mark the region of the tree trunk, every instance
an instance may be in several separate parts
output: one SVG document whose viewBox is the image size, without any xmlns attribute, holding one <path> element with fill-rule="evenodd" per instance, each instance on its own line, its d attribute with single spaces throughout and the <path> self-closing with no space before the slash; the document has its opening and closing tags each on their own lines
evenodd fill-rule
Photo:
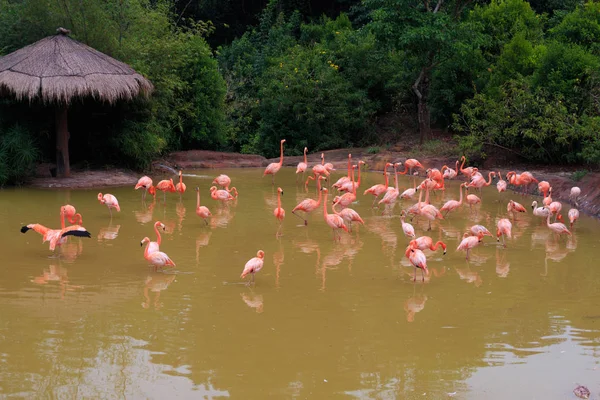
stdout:
<svg viewBox="0 0 600 400">
<path fill-rule="evenodd" d="M 57 105 L 56 114 L 56 151 L 57 177 L 69 177 L 70 175 L 69 151 L 68 146 L 69 135 L 67 127 L 67 118 L 68 106 L 65 104 Z"/>
<path fill-rule="evenodd" d="M 429 139 L 431 130 L 430 121 L 430 112 L 428 106 L 429 78 L 429 67 L 423 67 L 418 77 L 413 85 L 413 90 L 417 97 L 418 101 L 418 118 L 420 137 L 420 144 L 423 144 L 425 140 Z"/>
</svg>

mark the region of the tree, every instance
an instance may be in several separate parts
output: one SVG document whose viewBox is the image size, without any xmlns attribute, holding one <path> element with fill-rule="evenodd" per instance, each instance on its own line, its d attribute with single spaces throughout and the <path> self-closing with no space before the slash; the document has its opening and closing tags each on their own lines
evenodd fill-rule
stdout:
<svg viewBox="0 0 600 400">
<path fill-rule="evenodd" d="M 430 0 L 366 0 L 365 3 L 371 11 L 372 21 L 369 25 L 381 42 L 392 50 L 403 52 L 405 66 L 412 78 L 411 89 L 416 98 L 419 129 L 421 144 L 430 137 L 431 121 L 429 101 L 432 72 L 441 65 L 453 57 L 459 57 L 472 47 L 477 45 L 478 39 L 472 34 L 476 32 L 461 21 L 464 12 L 473 0 L 458 0 L 430 2 Z"/>
</svg>

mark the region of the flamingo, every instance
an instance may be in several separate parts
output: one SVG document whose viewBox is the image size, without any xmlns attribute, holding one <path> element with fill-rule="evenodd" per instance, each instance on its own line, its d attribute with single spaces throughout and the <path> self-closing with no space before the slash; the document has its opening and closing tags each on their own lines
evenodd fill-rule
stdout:
<svg viewBox="0 0 600 400">
<path fill-rule="evenodd" d="M 466 197 L 466 198 L 465 202 L 470 205 L 470 209 L 472 210 L 472 206 L 478 204 L 476 203 L 481 203 L 481 199 L 477 196 L 473 194 L 468 194 Z M 469 186 L 467 184 L 466 188 L 467 194 L 468 192 Z"/>
<path fill-rule="evenodd" d="M 400 216 L 402 229 L 405 235 L 406 236 L 414 239 L 416 235 L 415 234 L 414 227 L 409 223 L 405 222 L 406 215 L 406 211 L 402 209 Z"/>
<path fill-rule="evenodd" d="M 148 254 L 146 259 L 154 266 L 154 270 L 156 271 L 158 267 L 163 267 L 167 266 L 174 267 L 177 265 L 170 258 L 166 253 L 159 251 L 153 252 Z M 148 238 L 144 238 L 143 243 L 145 239 L 148 239 L 147 249 L 150 244 Z"/>
<path fill-rule="evenodd" d="M 229 176 L 224 174 L 220 174 L 215 178 L 213 179 L 212 184 L 214 184 L 218 185 L 222 187 L 226 190 L 228 191 L 229 187 L 231 184 L 231 180 Z"/>
<path fill-rule="evenodd" d="M 374 207 L 378 197 L 387 191 L 388 185 L 387 167 L 393 165 L 390 163 L 386 163 L 384 169 L 383 174 L 385 178 L 385 184 L 380 184 L 374 185 L 368 189 L 363 192 L 365 196 L 368 192 L 369 193 L 375 196 L 375 198 L 372 204 L 372 208 Z"/>
<path fill-rule="evenodd" d="M 441 171 L 443 174 L 443 178 L 448 179 L 452 179 L 456 177 L 457 175 L 459 161 L 457 159 L 455 169 L 450 168 L 445 165 L 442 167 Z"/>
<path fill-rule="evenodd" d="M 162 222 L 158 221 L 157 220 L 154 224 L 154 230 L 158 239 L 154 242 L 149 242 L 147 249 L 148 254 L 153 252 L 155 251 L 159 251 L 159 247 L 161 244 L 162 239 L 160 233 L 158 229 L 160 226 L 164 232 L 166 228 L 165 226 Z"/>
<path fill-rule="evenodd" d="M 225 201 L 233 200 L 235 198 L 226 190 L 218 190 L 216 186 L 211 186 L 210 190 L 211 196 L 214 200 Z"/>
<path fill-rule="evenodd" d="M 162 191 L 163 191 L 163 199 L 165 203 L 166 201 L 166 192 L 168 191 L 172 193 L 176 193 L 176 189 L 172 179 L 168 179 L 170 180 L 162 180 L 156 185 L 156 189 Z"/>
<path fill-rule="evenodd" d="M 537 201 L 533 201 L 532 204 L 533 215 L 536 216 L 546 218 L 550 212 L 549 208 L 543 207 L 537 207 L 538 204 Z"/>
<path fill-rule="evenodd" d="M 568 213 L 568 217 L 570 222 L 570 228 L 573 229 L 573 226 L 576 221 L 579 217 L 579 212 L 577 209 L 573 208 L 571 208 Z"/>
<path fill-rule="evenodd" d="M 365 162 L 361 160 L 359 160 L 358 165 L 358 178 L 356 182 L 353 182 L 351 179 L 341 185 L 342 186 L 338 189 L 341 193 L 342 191 L 346 192 L 350 192 L 354 190 L 355 187 L 357 191 L 360 186 L 361 182 L 361 166 L 365 164 Z"/>
<path fill-rule="evenodd" d="M 240 277 L 243 279 L 249 274 L 252 274 L 252 281 L 246 284 L 254 283 L 255 277 L 255 273 L 259 271 L 263 268 L 264 262 L 264 258 L 265 254 L 263 250 L 259 250 L 256 255 L 256 257 L 251 258 L 246 264 Z"/>
<path fill-rule="evenodd" d="M 348 229 L 344 222 L 342 217 L 336 214 L 328 214 L 327 207 L 327 200 L 328 192 L 327 188 L 321 188 L 322 192 L 324 192 L 323 208 L 323 212 L 324 218 L 326 222 L 332 229 L 333 233 L 334 241 L 336 240 L 336 229 L 342 229 L 348 233 Z M 341 239 L 341 236 L 338 237 Z"/>
<path fill-rule="evenodd" d="M 351 154 L 348 154 L 348 164 L 347 169 L 348 167 L 347 176 L 340 177 L 332 186 L 335 188 L 339 190 L 342 186 L 344 184 L 351 182 L 352 165 L 351 161 L 352 157 Z"/>
<path fill-rule="evenodd" d="M 459 186 L 459 195 L 460 193 L 459 201 L 454 200 L 450 200 L 445 203 L 440 210 L 440 212 L 444 212 L 445 210 L 444 218 L 449 213 L 459 208 L 463 203 L 463 194 L 462 190 L 463 186 L 466 186 L 467 182 L 463 183 Z"/>
<path fill-rule="evenodd" d="M 324 153 L 322 153 L 322 164 L 326 171 L 330 172 L 334 170 L 336 170 L 335 169 L 332 163 L 325 163 L 324 160 Z"/>
<path fill-rule="evenodd" d="M 399 174 L 404 175 L 409 171 L 409 174 L 412 175 L 412 172 L 413 168 L 419 168 L 424 169 L 423 165 L 417 160 L 415 159 L 407 159 L 404 163 L 405 168 L 403 172 L 399 172 Z"/>
<path fill-rule="evenodd" d="M 196 213 L 199 217 L 203 219 L 206 225 L 208 225 L 208 223 L 207 218 L 212 216 L 211 212 L 209 210 L 206 206 L 201 206 L 200 203 L 200 194 L 199 187 L 196 187 L 197 197 Z"/>
<path fill-rule="evenodd" d="M 516 186 L 524 186 L 524 194 L 527 193 L 527 187 L 532 183 L 539 183 L 539 181 L 534 178 L 532 174 L 526 171 L 520 174 L 516 174 L 515 171 L 509 171 L 506 176 L 510 183 Z"/>
<path fill-rule="evenodd" d="M 544 197 L 542 202 L 543 206 L 548 206 L 553 202 L 551 194 L 552 192 L 552 187 L 549 187 L 547 194 L 544 194 Z"/>
<path fill-rule="evenodd" d="M 430 204 L 420 203 L 419 204 L 418 214 L 421 215 L 425 216 L 428 220 L 429 226 L 427 231 L 431 230 L 431 221 L 435 220 L 436 218 L 440 219 L 444 219 L 443 215 L 440 212 L 436 207 Z"/>
<path fill-rule="evenodd" d="M 562 208 L 562 204 L 561 203 L 557 201 L 553 201 L 547 206 L 546 207 L 551 213 L 555 215 L 555 221 L 556 223 L 556 219 Z"/>
<path fill-rule="evenodd" d="M 354 180 L 354 170 L 357 166 L 352 166 L 352 180 L 353 188 L 352 192 L 348 192 L 339 197 L 337 201 L 335 201 L 334 206 L 340 204 L 343 208 L 347 207 L 356 200 L 357 196 L 356 195 L 356 186 L 354 186 L 355 181 Z"/>
<path fill-rule="evenodd" d="M 277 208 L 274 209 L 273 213 L 276 218 L 279 222 L 279 226 L 277 231 L 276 236 L 280 236 L 280 231 L 282 226 L 283 220 L 285 217 L 285 211 L 281 206 L 281 195 L 283 195 L 283 190 L 280 186 L 277 190 L 278 194 L 278 199 Z"/>
<path fill-rule="evenodd" d="M 549 228 L 554 232 L 560 235 L 561 234 L 565 233 L 571 237 L 571 233 L 563 223 L 557 222 L 551 224 L 550 221 L 550 216 L 552 215 L 548 214 L 546 222 L 547 222 L 548 229 Z"/>
<path fill-rule="evenodd" d="M 478 233 L 483 233 L 483 236 L 488 236 L 493 237 L 493 235 L 491 233 L 485 226 L 481 225 L 473 225 L 472 227 L 471 225 L 470 231 L 471 235 L 476 236 L 480 234 Z"/>
<path fill-rule="evenodd" d="M 267 175 L 272 175 L 272 183 L 274 186 L 274 175 L 279 171 L 282 166 L 283 162 L 283 144 L 287 141 L 283 138 L 280 142 L 280 159 L 279 163 L 270 163 L 266 168 L 263 174 L 263 177 Z"/>
<path fill-rule="evenodd" d="M 498 171 L 498 174 L 499 180 L 496 185 L 497 189 L 499 193 L 504 192 L 506 191 L 507 187 L 507 183 L 506 181 L 502 179 L 500 171 Z"/>
<path fill-rule="evenodd" d="M 152 187 L 153 182 L 152 179 L 147 176 L 142 176 L 138 181 L 134 189 L 136 190 L 140 188 L 144 188 L 145 190 L 143 193 L 143 200 L 145 200 L 146 195 L 150 187 Z"/>
<path fill-rule="evenodd" d="M 321 185 L 320 181 L 327 178 L 323 176 L 319 176 L 317 184 L 319 193 L 317 202 L 313 199 L 309 198 L 305 199 L 298 204 L 292 211 L 292 213 L 300 218 L 304 221 L 305 226 L 309 224 L 306 218 L 306 215 L 310 213 L 319 207 L 321 203 L 322 194 L 321 189 Z M 304 218 L 297 214 L 296 215 L 296 211 L 303 211 L 305 214 Z M 309 179 L 315 179 L 311 176 L 309 176 Z"/>
<path fill-rule="evenodd" d="M 25 233 L 29 230 L 33 230 L 42 235 L 43 240 L 42 243 L 47 241 L 50 242 L 49 246 L 49 250 L 54 251 L 56 246 L 59 246 L 65 242 L 67 236 L 86 237 L 91 238 L 91 234 L 83 227 L 78 225 L 73 225 L 59 230 L 57 229 L 50 229 L 40 224 L 29 224 L 21 228 L 21 233 Z M 65 219 L 63 212 L 61 212 L 61 218 Z"/>
<path fill-rule="evenodd" d="M 307 147 L 305 147 L 304 150 L 304 160 L 303 162 L 299 162 L 297 166 L 296 174 L 302 173 L 303 175 L 303 179 L 301 180 L 304 180 L 304 175 L 307 168 Z"/>
<path fill-rule="evenodd" d="M 409 245 L 420 250 L 424 250 L 429 249 L 435 251 L 441 246 L 443 249 L 443 253 L 445 256 L 447 247 L 445 243 L 441 241 L 437 241 L 434 246 L 432 237 L 426 236 L 422 236 L 415 239 L 410 242 Z"/>
<path fill-rule="evenodd" d="M 427 268 L 427 262 L 425 254 L 419 249 L 409 245 L 406 250 L 405 255 L 414 267 L 414 277 L 413 282 L 416 282 L 416 274 L 417 268 L 421 269 L 422 273 L 422 279 L 424 283 L 424 274 L 429 275 L 429 272 Z"/>
<path fill-rule="evenodd" d="M 352 230 L 352 222 L 357 222 L 364 226 L 364 221 L 356 211 L 350 208 L 345 208 L 338 212 L 335 209 L 334 205 L 332 208 L 335 214 L 341 216 L 348 228 L 350 233 Z"/>
<path fill-rule="evenodd" d="M 500 219 L 497 223 L 497 233 L 496 233 L 498 243 L 500 240 L 500 236 L 502 236 L 503 244 L 504 247 L 506 247 L 505 238 L 511 239 L 511 233 L 512 225 L 511 223 L 508 219 L 504 218 Z"/>
<path fill-rule="evenodd" d="M 111 194 L 106 194 L 98 193 L 97 197 L 101 204 L 103 204 L 107 206 L 109 210 L 112 219 L 112 208 L 116 209 L 117 212 L 120 212 L 120 207 L 117 198 Z"/>
<path fill-rule="evenodd" d="M 466 157 L 463 155 L 461 158 L 462 163 L 459 169 L 460 172 L 467 177 L 467 178 L 470 182 L 473 172 L 474 168 L 472 167 L 463 168 L 466 161 Z"/>
<path fill-rule="evenodd" d="M 445 190 L 444 182 L 444 178 L 442 174 L 438 169 L 434 168 L 430 168 L 426 170 L 427 174 L 427 177 L 432 180 L 436 182 L 435 186 L 431 189 L 436 190 Z"/>
<path fill-rule="evenodd" d="M 413 183 L 414 183 L 413 188 L 409 188 L 404 191 L 400 196 L 401 199 L 413 199 L 413 198 L 418 190 L 418 188 L 416 185 L 416 180 L 414 180 Z"/>
<path fill-rule="evenodd" d="M 492 179 L 492 175 L 495 176 L 496 172 L 491 171 L 488 176 L 489 178 L 487 182 L 486 182 L 484 177 L 481 175 L 473 176 L 470 183 L 469 183 L 468 187 L 475 187 L 481 190 L 482 186 L 489 186 L 491 183 Z"/>
<path fill-rule="evenodd" d="M 316 165 L 312 167 L 313 175 L 313 180 L 314 180 L 319 176 L 323 175 L 327 177 L 330 175 L 329 171 L 325 168 L 324 163 L 324 153 L 321 153 L 321 157 L 322 163 L 320 164 L 316 164 Z M 307 179 L 305 183 L 305 185 L 307 188 L 309 179 Z"/>
<path fill-rule="evenodd" d="M 581 190 L 580 188 L 575 186 L 576 187 L 572 187 L 570 191 L 570 199 L 574 199 L 575 204 L 577 205 L 577 199 L 580 195 L 581 194 Z"/>
<path fill-rule="evenodd" d="M 184 182 L 183 184 L 182 177 L 182 172 L 180 169 L 179 174 L 179 183 L 177 183 L 175 187 L 177 193 L 178 191 L 181 200 L 182 195 L 186 190 L 186 186 Z"/>
<path fill-rule="evenodd" d="M 512 213 L 514 219 L 515 217 L 515 212 L 521 212 L 526 213 L 526 210 L 524 206 L 523 206 L 519 203 L 512 200 L 511 199 L 507 205 L 507 212 Z"/>
<path fill-rule="evenodd" d="M 540 181 L 538 184 L 538 191 L 543 194 L 543 195 L 545 198 L 550 188 L 550 186 L 549 182 L 545 181 Z"/>
<path fill-rule="evenodd" d="M 400 163 L 393 164 L 394 172 L 395 188 L 388 187 L 386 192 L 382 199 L 377 204 L 385 204 L 390 205 L 388 204 L 394 205 L 396 201 L 400 194 L 398 184 L 398 174 L 397 167 Z M 383 216 L 383 211 L 382 214 Z"/>
<path fill-rule="evenodd" d="M 466 250 L 466 258 L 468 261 L 469 257 L 469 251 L 480 244 L 484 235 L 481 231 L 477 236 L 470 236 L 469 233 L 465 233 L 461 242 L 457 248 L 457 251 L 462 250 Z"/>
</svg>

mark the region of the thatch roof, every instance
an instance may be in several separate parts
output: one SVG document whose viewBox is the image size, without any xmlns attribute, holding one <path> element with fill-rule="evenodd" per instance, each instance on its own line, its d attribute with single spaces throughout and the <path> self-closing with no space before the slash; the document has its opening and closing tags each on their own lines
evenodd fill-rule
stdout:
<svg viewBox="0 0 600 400">
<path fill-rule="evenodd" d="M 38 98 L 45 102 L 70 103 L 73 98 L 89 96 L 112 103 L 120 99 L 130 99 L 141 93 L 147 95 L 153 90 L 152 83 L 127 65 L 67 36 L 69 31 L 59 27 L 57 35 L 47 37 L 32 44 L 0 58 L 0 91 L 13 92 L 17 99 L 27 98 L 31 101 Z"/>
</svg>

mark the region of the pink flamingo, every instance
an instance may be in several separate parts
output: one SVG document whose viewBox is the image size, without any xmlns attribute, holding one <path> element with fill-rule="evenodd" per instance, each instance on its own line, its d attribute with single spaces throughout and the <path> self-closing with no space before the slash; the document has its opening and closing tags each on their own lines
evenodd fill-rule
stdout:
<svg viewBox="0 0 600 400">
<path fill-rule="evenodd" d="M 43 241 L 42 243 L 49 242 L 49 250 L 54 251 L 56 246 L 59 246 L 66 241 L 66 236 L 86 237 L 91 238 L 91 234 L 83 227 L 79 225 L 73 225 L 60 229 L 50 229 L 40 224 L 29 224 L 21 228 L 21 233 L 25 233 L 29 230 L 33 230 L 42 235 Z M 61 207 L 61 219 L 64 225 L 64 207 Z"/>
<path fill-rule="evenodd" d="M 223 201 L 223 202 L 231 200 L 234 200 L 234 198 L 228 191 L 224 190 L 218 190 L 216 186 L 211 186 L 210 190 L 211 198 L 215 200 Z"/>
<path fill-rule="evenodd" d="M 554 232 L 560 235 L 561 234 L 565 233 L 571 237 L 571 233 L 563 223 L 557 222 L 551 224 L 550 221 L 550 215 L 548 215 L 547 220 L 547 226 Z"/>
<path fill-rule="evenodd" d="M 335 209 L 334 205 L 332 208 L 335 214 L 341 216 L 348 228 L 350 233 L 352 230 L 352 222 L 357 222 L 364 226 L 364 221 L 356 211 L 350 208 L 345 208 L 338 212 Z"/>
<path fill-rule="evenodd" d="M 507 206 L 507 212 L 511 213 L 513 216 L 514 219 L 515 217 L 515 212 L 521 212 L 526 213 L 526 208 L 517 202 L 510 200 Z"/>
<path fill-rule="evenodd" d="M 228 189 L 231 184 L 231 180 L 229 176 L 224 174 L 219 174 L 212 182 L 212 184 L 214 184 L 218 185 L 222 187 L 226 190 L 229 191 Z"/>
<path fill-rule="evenodd" d="M 462 183 L 459 187 L 459 194 L 460 196 L 458 201 L 454 200 L 450 200 L 445 203 L 440 210 L 440 212 L 444 212 L 445 211 L 444 217 L 445 217 L 451 212 L 459 208 L 463 203 L 463 194 L 462 190 L 463 186 L 466 186 L 466 182 Z"/>
<path fill-rule="evenodd" d="M 540 181 L 538 184 L 538 188 L 539 192 L 543 194 L 544 197 L 546 197 L 548 192 L 550 188 L 550 186 L 549 182 L 545 181 Z"/>
<path fill-rule="evenodd" d="M 334 204 L 334 206 L 340 204 L 343 208 L 347 207 L 356 200 L 357 196 L 356 195 L 356 188 L 354 185 L 354 170 L 357 166 L 352 166 L 352 180 L 353 188 L 352 192 L 350 192 L 346 193 L 339 197 L 337 201 Z"/>
<path fill-rule="evenodd" d="M 383 173 L 385 180 L 385 184 L 380 184 L 374 185 L 368 189 L 363 192 L 365 196 L 368 192 L 369 193 L 375 196 L 375 198 L 372 204 L 372 208 L 374 207 L 378 197 L 386 192 L 388 187 L 388 183 L 387 168 L 393 164 L 389 163 L 386 163 L 384 169 Z"/>
<path fill-rule="evenodd" d="M 279 222 L 279 226 L 277 231 L 276 236 L 280 236 L 280 231 L 282 227 L 283 220 L 285 217 L 285 211 L 281 206 L 281 195 L 283 195 L 283 189 L 279 186 L 277 190 L 278 194 L 278 197 L 277 208 L 274 209 L 273 213 L 276 218 Z"/>
<path fill-rule="evenodd" d="M 163 199 L 165 203 L 166 201 L 166 192 L 168 191 L 172 193 L 176 193 L 176 189 L 172 179 L 168 179 L 170 180 L 162 180 L 156 185 L 156 189 L 162 191 L 163 191 Z"/>
<path fill-rule="evenodd" d="M 483 233 L 484 236 L 488 236 L 493 237 L 492 233 L 484 226 L 482 225 L 472 225 L 469 231 L 470 231 L 471 235 L 476 236 L 480 234 L 478 233 Z"/>
<path fill-rule="evenodd" d="M 66 205 L 62 206 L 64 207 L 64 218 L 62 218 L 61 223 L 62 228 L 64 228 L 64 220 L 65 218 L 69 220 L 69 223 L 73 224 L 82 225 L 82 218 L 81 214 L 77 213 L 75 207 L 71 206 L 73 205 Z"/>
<path fill-rule="evenodd" d="M 506 181 L 502 179 L 500 171 L 498 171 L 498 174 L 499 180 L 496 185 L 497 189 L 499 193 L 504 192 L 506 191 L 507 187 L 507 183 Z"/>
<path fill-rule="evenodd" d="M 465 233 L 461 242 L 457 248 L 457 251 L 462 250 L 466 250 L 466 258 L 468 261 L 469 257 L 469 251 L 480 244 L 484 235 L 484 234 L 480 232 L 477 236 L 472 236 L 468 234 L 470 233 Z"/>
<path fill-rule="evenodd" d="M 411 176 L 412 174 L 412 170 L 415 168 L 419 168 L 424 169 L 423 165 L 417 160 L 415 159 L 409 159 L 405 160 L 404 165 L 405 168 L 403 172 L 399 172 L 400 175 L 405 175 L 408 171 Z"/>
<path fill-rule="evenodd" d="M 476 176 L 472 176 L 471 183 L 469 183 L 468 187 L 475 187 L 481 190 L 482 186 L 488 186 L 490 185 L 492 180 L 492 176 L 496 176 L 496 172 L 491 171 L 490 173 L 489 171 L 489 178 L 487 182 L 486 181 L 484 177 L 480 175 Z"/>
<path fill-rule="evenodd" d="M 265 253 L 260 249 L 257 253 L 256 257 L 251 258 L 246 264 L 240 277 L 244 279 L 247 275 L 252 274 L 252 281 L 246 284 L 254 283 L 255 277 L 255 273 L 259 271 L 263 268 L 264 263 L 264 259 Z"/>
<path fill-rule="evenodd" d="M 547 206 L 546 207 L 551 213 L 555 215 L 555 221 L 556 223 L 556 219 L 562 208 L 562 204 L 561 203 L 557 201 L 553 201 Z"/>
<path fill-rule="evenodd" d="M 208 218 L 212 216 L 212 215 L 208 208 L 205 206 L 201 206 L 200 203 L 200 194 L 199 187 L 196 187 L 197 197 L 196 213 L 199 217 L 203 219 L 206 225 L 208 225 L 207 217 Z"/>
<path fill-rule="evenodd" d="M 361 160 L 359 160 L 357 170 L 358 168 L 358 178 L 356 182 L 353 182 L 350 178 L 350 180 L 342 184 L 342 185 L 338 190 L 341 192 L 350 192 L 354 190 L 355 188 L 357 191 L 360 186 L 361 182 L 361 166 L 365 164 L 365 162 Z"/>
<path fill-rule="evenodd" d="M 500 236 L 502 236 L 503 244 L 504 248 L 506 245 L 505 238 L 511 239 L 511 234 L 512 226 L 511 222 L 508 219 L 504 218 L 500 219 L 497 223 L 497 233 L 496 233 L 498 243 L 500 240 Z"/>
<path fill-rule="evenodd" d="M 292 213 L 300 218 L 304 221 L 305 227 L 308 223 L 306 216 L 313 211 L 319 207 L 321 203 L 322 194 L 320 181 L 327 178 L 323 176 L 319 176 L 317 184 L 319 193 L 317 202 L 313 199 L 309 198 L 305 199 L 298 204 L 292 211 Z M 296 211 L 302 211 L 306 214 L 304 218 L 297 214 L 296 215 Z M 314 179 L 312 176 L 308 176 L 309 179 Z"/>
<path fill-rule="evenodd" d="M 432 180 L 436 183 L 432 189 L 435 190 L 445 190 L 444 182 L 444 178 L 442 174 L 438 169 L 434 168 L 430 168 L 426 170 L 427 174 L 427 177 Z"/>
<path fill-rule="evenodd" d="M 178 192 L 180 195 L 180 200 L 182 196 L 182 195 L 186 190 L 186 186 L 184 182 L 183 184 L 182 177 L 182 172 L 180 169 L 179 174 L 179 183 L 177 183 L 175 187 L 177 193 Z"/>
<path fill-rule="evenodd" d="M 462 155 L 461 160 L 462 162 L 460 167 L 459 170 L 462 174 L 466 176 L 469 181 L 470 181 L 473 173 L 474 168 L 472 167 L 463 168 L 466 161 L 466 157 Z"/>
<path fill-rule="evenodd" d="M 409 245 L 420 250 L 424 250 L 429 249 L 435 251 L 441 246 L 443 249 L 443 253 L 445 256 L 447 247 L 445 243 L 441 241 L 437 241 L 434 246 L 432 237 L 426 236 L 422 236 L 415 239 L 410 242 Z"/>
<path fill-rule="evenodd" d="M 134 189 L 136 190 L 140 188 L 144 188 L 145 190 L 143 193 L 143 199 L 145 200 L 146 195 L 149 189 L 152 185 L 152 179 L 147 176 L 142 176 L 138 181 Z"/>
<path fill-rule="evenodd" d="M 516 174 L 515 171 L 509 171 L 506 176 L 510 183 L 516 186 L 524 186 L 524 194 L 527 193 L 527 187 L 532 183 L 539 183 L 539 181 L 534 178 L 532 174 L 526 171 L 520 174 Z"/>
<path fill-rule="evenodd" d="M 581 193 L 581 189 L 578 187 L 572 187 L 570 191 L 570 200 L 573 200 L 573 198 L 576 206 L 577 204 L 577 200 Z"/>
<path fill-rule="evenodd" d="M 321 164 L 317 164 L 312 167 L 313 175 L 313 180 L 314 180 L 319 176 L 323 175 L 327 177 L 330 175 L 329 171 L 325 168 L 324 163 L 324 153 L 321 153 L 321 158 L 322 162 Z M 305 183 L 306 188 L 308 185 L 309 179 L 307 179 Z"/>
<path fill-rule="evenodd" d="M 568 213 L 568 217 L 570 222 L 570 228 L 573 229 L 573 226 L 576 221 L 579 217 L 579 212 L 577 209 L 573 208 L 571 208 Z"/>
<path fill-rule="evenodd" d="M 274 176 L 280 169 L 282 167 L 284 155 L 283 157 L 283 144 L 287 141 L 283 138 L 280 142 L 280 159 L 279 163 L 270 163 L 266 168 L 264 172 L 263 177 L 267 175 L 272 175 L 272 183 L 274 186 Z"/>
<path fill-rule="evenodd" d="M 468 194 L 466 197 L 465 201 L 468 205 L 469 204 L 471 210 L 473 209 L 473 205 L 475 205 L 479 203 L 481 203 L 481 199 L 477 196 L 473 194 Z M 469 186 L 467 184 L 466 189 L 467 194 L 468 192 Z"/>
<path fill-rule="evenodd" d="M 425 216 L 428 220 L 429 225 L 428 227 L 428 231 L 431 230 L 431 221 L 434 221 L 436 218 L 440 219 L 444 219 L 443 215 L 440 212 L 436 207 L 430 204 L 420 203 L 418 214 L 421 215 Z"/>
<path fill-rule="evenodd" d="M 327 207 L 327 201 L 328 191 L 326 187 L 321 189 L 324 193 L 323 208 L 323 212 L 324 218 L 326 222 L 332 229 L 333 233 L 334 241 L 336 240 L 336 229 L 342 229 L 348 233 L 348 229 L 342 217 L 336 214 L 328 214 Z M 341 239 L 341 236 L 337 236 Z"/>
<path fill-rule="evenodd" d="M 158 267 L 163 267 L 167 266 L 174 267 L 177 265 L 170 258 L 166 253 L 159 251 L 148 253 L 146 258 L 154 267 L 155 272 Z M 142 243 L 147 242 L 147 250 L 149 246 L 149 240 L 146 236 L 142 241 Z"/>
<path fill-rule="evenodd" d="M 457 159 L 455 169 L 450 168 L 445 165 L 442 167 L 441 171 L 443 174 L 443 178 L 448 179 L 452 179 L 456 177 L 457 175 L 459 161 Z"/>
<path fill-rule="evenodd" d="M 302 173 L 303 177 L 303 181 L 304 179 L 304 175 L 307 168 L 307 147 L 305 147 L 304 150 L 304 160 L 303 162 L 299 162 L 297 166 L 296 174 Z"/>
<path fill-rule="evenodd" d="M 386 192 L 382 199 L 377 203 L 379 204 L 394 205 L 396 201 L 400 194 L 398 184 L 398 174 L 397 167 L 400 163 L 393 164 L 394 172 L 395 188 L 388 187 Z M 382 214 L 383 216 L 383 211 Z"/>
<path fill-rule="evenodd" d="M 332 186 L 335 188 L 339 190 L 343 185 L 343 184 L 350 183 L 351 181 L 352 168 L 352 164 L 351 162 L 352 158 L 351 154 L 348 154 L 348 164 L 347 169 L 348 167 L 347 176 L 340 177 Z"/>
<path fill-rule="evenodd" d="M 415 234 L 414 227 L 409 223 L 405 222 L 406 215 L 406 211 L 402 209 L 400 216 L 402 229 L 406 237 L 415 238 Z"/>
<path fill-rule="evenodd" d="M 417 268 L 421 269 L 422 273 L 422 279 L 424 283 L 424 274 L 429 275 L 429 272 L 427 268 L 427 260 L 425 254 L 419 249 L 409 245 L 406 250 L 405 255 L 414 267 L 414 277 L 413 282 L 417 281 L 416 280 L 416 274 Z"/>
<path fill-rule="evenodd" d="M 109 210 L 112 219 L 112 208 L 116 209 L 117 212 L 120 212 L 120 207 L 117 198 L 111 194 L 106 194 L 98 193 L 97 197 L 101 204 L 103 204 L 107 206 Z"/>
</svg>

